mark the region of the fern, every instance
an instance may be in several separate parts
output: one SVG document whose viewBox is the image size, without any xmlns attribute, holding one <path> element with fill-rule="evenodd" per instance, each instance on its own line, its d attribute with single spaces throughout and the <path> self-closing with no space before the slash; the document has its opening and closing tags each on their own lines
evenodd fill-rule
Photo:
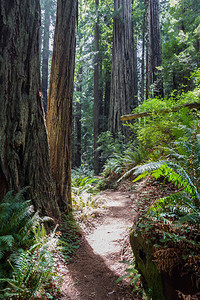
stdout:
<svg viewBox="0 0 200 300">
<path fill-rule="evenodd" d="M 25 189 L 16 194 L 12 191 L 7 193 L 0 205 L 0 286 L 3 290 L 3 294 L 0 298 L 7 299 L 14 297 L 17 299 L 29 299 L 47 283 L 51 281 L 55 278 L 54 263 L 53 258 L 51 253 L 58 249 L 58 240 L 55 236 L 55 231 L 47 236 L 44 226 L 41 223 L 51 218 L 40 218 L 38 213 L 34 213 L 33 207 L 30 201 L 26 201 L 24 197 Z"/>
<path fill-rule="evenodd" d="M 200 196 L 198 192 L 196 187 L 192 181 L 192 180 L 185 170 L 179 165 L 175 163 L 167 161 L 160 161 L 156 162 L 151 162 L 143 165 L 136 168 L 134 172 L 134 175 L 139 175 L 134 181 L 134 182 L 140 180 L 140 179 L 145 177 L 148 175 L 150 175 L 157 179 L 161 177 L 164 177 L 169 181 L 173 183 L 180 188 L 180 187 L 184 187 L 186 191 L 191 197 L 195 199 L 197 205 L 200 206 Z"/>
</svg>

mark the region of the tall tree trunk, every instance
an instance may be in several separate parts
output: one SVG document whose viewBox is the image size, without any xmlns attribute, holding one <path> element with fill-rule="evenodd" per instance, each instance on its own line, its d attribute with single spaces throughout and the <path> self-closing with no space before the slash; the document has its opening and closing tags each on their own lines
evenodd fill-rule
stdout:
<svg viewBox="0 0 200 300">
<path fill-rule="evenodd" d="M 72 132 L 72 110 L 73 88 L 74 75 L 75 53 L 75 30 L 77 19 L 77 1 L 71 0 L 58 0 L 57 7 L 57 13 L 52 64 L 49 89 L 49 96 L 47 110 L 47 123 L 50 151 L 51 167 L 53 179 L 56 184 L 56 196 L 59 206 L 63 211 L 67 211 L 71 209 L 71 154 Z"/>
<path fill-rule="evenodd" d="M 0 5 L 0 62 L 1 66 L 0 71 L 0 125 L 0 193 L 1 199 L 8 190 L 18 190 L 26 186 L 30 186 L 31 197 L 35 207 L 39 210 L 42 215 L 47 214 L 57 218 L 60 217 L 59 209 L 55 201 L 50 168 L 47 137 L 42 106 L 40 87 L 39 43 L 40 17 L 40 5 L 39 0 L 32 1 L 28 0 L 15 1 L 1 0 Z"/>
<path fill-rule="evenodd" d="M 141 72 L 141 102 L 145 101 L 144 100 L 144 95 L 145 79 L 145 40 L 146 24 L 146 16 L 144 12 L 143 24 L 142 33 L 142 55 Z"/>
<path fill-rule="evenodd" d="M 132 9 L 132 23 L 133 41 L 133 50 L 134 48 L 133 57 L 133 72 L 134 70 L 133 79 L 133 93 L 134 91 L 133 98 L 133 103 L 131 105 L 131 110 L 138 106 L 138 75 L 137 58 L 137 36 L 135 36 L 134 29 L 133 15 L 134 13 Z M 134 4 L 134 0 L 132 0 L 132 8 Z"/>
<path fill-rule="evenodd" d="M 104 127 L 103 131 L 107 131 L 108 129 L 108 125 L 109 111 L 110 95 L 111 76 L 110 71 L 110 66 L 106 66 L 105 84 L 105 89 L 104 104 L 104 108 L 103 113 L 104 121 L 103 123 Z"/>
<path fill-rule="evenodd" d="M 97 16 L 95 24 L 94 33 L 94 41 L 95 45 L 94 49 L 95 53 L 94 62 L 94 172 L 97 176 L 99 172 L 99 153 L 97 150 L 98 144 L 99 124 L 99 111 L 100 105 L 99 100 L 100 102 L 99 83 L 99 19 L 98 12 L 99 4 L 99 0 L 95 0 L 95 3 Z"/>
<path fill-rule="evenodd" d="M 78 81 L 77 92 L 81 93 L 80 94 L 79 101 L 76 102 L 75 120 L 75 132 L 76 136 L 75 137 L 75 157 L 74 166 L 76 167 L 80 167 L 81 165 L 81 153 L 82 155 L 81 146 L 82 135 L 81 117 L 81 101 L 82 83 L 82 67 L 80 67 L 79 74 L 79 79 Z"/>
<path fill-rule="evenodd" d="M 133 58 L 134 56 L 133 41 L 132 22 L 131 15 L 131 0 L 114 0 L 114 6 L 115 12 L 118 12 L 114 20 L 113 35 L 113 46 L 112 59 L 111 82 L 110 109 L 109 110 L 109 130 L 114 134 L 121 130 L 125 134 L 127 134 L 127 130 L 123 127 L 120 121 L 120 116 L 131 111 L 131 106 L 137 106 L 134 102 L 134 94 L 133 85 L 134 81 Z"/>
<path fill-rule="evenodd" d="M 152 83 L 152 64 L 151 66 L 152 59 L 152 55 L 151 36 L 151 21 L 150 4 L 150 0 L 146 0 L 146 22 L 147 26 L 146 39 L 146 98 L 147 100 L 150 95 L 150 87 Z"/>
<path fill-rule="evenodd" d="M 163 86 L 162 71 L 157 67 L 161 67 L 162 63 L 162 59 L 161 38 L 159 18 L 159 0 L 146 0 L 146 7 L 147 29 L 147 36 L 146 59 L 146 98 L 150 97 L 150 87 L 153 83 L 152 91 L 154 96 L 163 96 Z"/>
<path fill-rule="evenodd" d="M 50 11 L 49 0 L 45 0 L 44 3 L 44 23 L 43 40 L 42 59 L 42 88 L 43 104 L 45 113 L 46 113 L 47 107 L 47 100 L 48 80 L 48 74 L 49 54 L 49 40 L 50 18 Z"/>
<path fill-rule="evenodd" d="M 159 0 L 150 0 L 150 9 L 151 17 L 150 22 L 151 20 L 151 37 L 152 57 L 152 62 L 151 60 L 152 67 L 152 71 L 154 87 L 154 96 L 162 96 L 163 98 L 163 86 L 162 71 L 156 68 L 161 67 L 162 63 L 162 52 L 160 27 L 159 16 Z"/>
</svg>

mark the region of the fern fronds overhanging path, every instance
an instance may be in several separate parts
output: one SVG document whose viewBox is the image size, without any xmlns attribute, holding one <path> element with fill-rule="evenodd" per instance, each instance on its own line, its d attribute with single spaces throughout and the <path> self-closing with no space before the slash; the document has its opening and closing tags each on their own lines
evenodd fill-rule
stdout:
<svg viewBox="0 0 200 300">
<path fill-rule="evenodd" d="M 128 239 L 129 235 L 129 229 L 132 225 L 134 220 L 134 208 L 133 201 L 130 197 L 130 192 L 110 191 L 105 191 L 102 196 L 106 199 L 106 208 L 99 219 L 100 221 L 94 230 L 84 236 L 79 250 L 78 250 L 71 263 L 62 270 L 63 284 L 62 288 L 63 296 L 62 300 L 67 299 L 79 300 L 92 299 L 98 300 L 103 299 L 131 299 L 131 288 L 127 288 L 127 283 L 125 279 L 123 282 L 116 283 L 116 281 L 119 277 L 124 275 L 127 265 L 121 263 L 119 262 L 127 258 L 126 256 L 130 254 Z M 142 299 L 137 297 L 133 299 Z"/>
</svg>

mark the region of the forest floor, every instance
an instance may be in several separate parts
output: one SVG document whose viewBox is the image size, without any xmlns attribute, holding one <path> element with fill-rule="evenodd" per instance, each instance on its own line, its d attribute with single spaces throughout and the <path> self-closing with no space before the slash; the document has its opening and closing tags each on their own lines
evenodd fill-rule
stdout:
<svg viewBox="0 0 200 300">
<path fill-rule="evenodd" d="M 79 249 L 77 250 L 69 264 L 61 266 L 60 270 L 63 281 L 61 291 L 63 296 L 58 299 L 85 300 L 93 299 L 97 300 L 116 299 L 122 300 L 135 299 L 143 299 L 137 295 L 133 296 L 132 290 L 133 288 L 129 283 L 127 278 L 116 283 L 117 279 L 126 274 L 127 264 L 121 262 L 127 260 L 132 260 L 132 254 L 129 243 L 129 231 L 133 224 L 136 213 L 133 193 L 123 188 L 117 191 L 107 190 L 101 193 L 100 197 L 103 199 L 102 206 L 96 209 L 93 215 L 93 221 L 86 226 L 84 228 Z"/>
</svg>

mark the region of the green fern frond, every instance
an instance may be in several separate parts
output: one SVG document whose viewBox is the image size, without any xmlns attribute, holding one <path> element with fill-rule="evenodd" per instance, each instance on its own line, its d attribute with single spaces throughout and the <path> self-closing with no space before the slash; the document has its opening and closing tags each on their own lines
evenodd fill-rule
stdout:
<svg viewBox="0 0 200 300">
<path fill-rule="evenodd" d="M 12 235 L 6 235 L 4 236 L 0 236 L 0 247 L 2 247 L 4 245 L 8 246 L 10 249 L 13 245 L 14 241 L 14 239 Z"/>
<path fill-rule="evenodd" d="M 197 200 L 199 206 L 200 204 L 200 196 L 195 185 L 193 183 L 191 179 L 185 170 L 179 165 L 173 162 L 165 161 L 159 161 L 157 162 L 151 162 L 138 167 L 136 169 L 134 172 L 134 175 L 139 175 L 134 181 L 134 182 L 139 180 L 139 179 L 143 178 L 149 174 L 157 179 L 161 177 L 165 177 L 166 178 L 177 186 L 180 187 L 184 187 L 186 191 L 187 192 L 195 199 Z"/>
<path fill-rule="evenodd" d="M 178 223 L 182 225 L 184 223 L 188 223 L 199 224 L 200 220 L 200 213 L 198 212 L 195 212 L 188 214 L 184 216 L 179 219 Z"/>
<path fill-rule="evenodd" d="M 158 161 L 156 162 L 150 162 L 142 165 L 135 168 L 134 175 L 136 175 L 136 176 L 141 174 L 147 172 L 150 174 L 150 172 L 151 172 L 158 169 L 166 163 L 165 161 Z"/>
</svg>

